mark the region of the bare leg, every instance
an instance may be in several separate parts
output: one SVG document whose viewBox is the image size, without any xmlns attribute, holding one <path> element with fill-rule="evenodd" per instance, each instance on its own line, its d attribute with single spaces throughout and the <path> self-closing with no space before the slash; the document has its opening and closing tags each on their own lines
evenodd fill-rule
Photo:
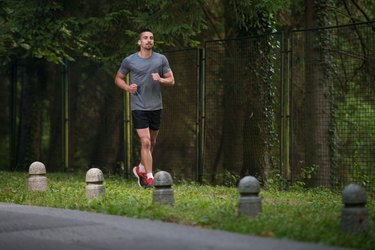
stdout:
<svg viewBox="0 0 375 250">
<path fill-rule="evenodd" d="M 155 146 L 157 137 L 159 132 L 158 130 L 154 130 L 150 129 L 150 133 L 151 145 L 151 153 L 153 152 L 154 146 Z"/>
<path fill-rule="evenodd" d="M 146 169 L 146 173 L 152 173 L 152 163 L 153 165 L 152 153 L 153 147 L 156 141 L 157 133 L 155 134 L 155 131 L 148 129 L 150 128 L 146 128 L 144 129 L 138 129 L 136 130 L 141 142 L 141 162 L 145 168 Z"/>
</svg>

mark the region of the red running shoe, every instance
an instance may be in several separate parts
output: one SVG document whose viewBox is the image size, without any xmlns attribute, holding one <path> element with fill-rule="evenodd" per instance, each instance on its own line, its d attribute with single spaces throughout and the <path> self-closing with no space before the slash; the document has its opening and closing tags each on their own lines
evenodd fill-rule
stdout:
<svg viewBox="0 0 375 250">
<path fill-rule="evenodd" d="M 153 183 L 154 179 L 152 178 L 148 178 L 147 181 L 147 183 L 144 188 L 146 189 L 150 189 L 154 188 Z"/>
<path fill-rule="evenodd" d="M 141 173 L 140 170 L 139 166 L 137 166 L 133 168 L 133 173 L 137 179 L 138 183 L 139 186 L 141 187 L 145 187 L 147 185 L 146 174 L 147 173 Z"/>
</svg>

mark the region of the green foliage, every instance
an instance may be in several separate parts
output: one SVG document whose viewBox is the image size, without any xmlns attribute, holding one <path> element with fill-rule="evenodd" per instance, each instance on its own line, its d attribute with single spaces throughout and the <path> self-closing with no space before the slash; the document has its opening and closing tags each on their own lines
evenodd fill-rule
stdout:
<svg viewBox="0 0 375 250">
<path fill-rule="evenodd" d="M 375 122 L 374 118 L 375 114 L 375 108 L 364 96 L 359 86 L 351 83 L 350 91 L 346 94 L 346 98 L 342 98 L 338 95 L 338 102 L 336 110 L 337 122 L 337 143 L 341 150 L 338 151 L 338 162 L 347 169 L 351 169 L 349 178 L 351 182 L 357 183 L 366 187 L 370 187 L 374 185 L 375 181 L 375 176 L 372 174 L 373 168 L 370 163 L 375 161 L 375 157 L 372 150 L 375 146 Z"/>
<path fill-rule="evenodd" d="M 235 14 L 236 25 L 237 25 L 239 29 L 245 30 L 247 32 L 253 32 L 253 36 L 254 35 L 262 34 L 268 32 L 274 32 L 277 26 L 276 17 L 278 13 L 290 4 L 290 1 L 279 1 L 281 0 L 273 1 L 266 1 L 250 0 L 252 1 L 244 0 L 230 0 L 229 3 Z"/>
<path fill-rule="evenodd" d="M 290 183 L 288 182 L 279 174 L 277 170 L 273 170 L 272 177 L 268 179 L 266 183 L 264 183 L 264 189 L 271 192 L 276 191 L 283 191 L 287 190 L 292 191 L 299 191 L 303 192 L 307 191 L 307 184 L 313 177 L 317 170 L 319 166 L 315 165 L 311 165 L 313 166 L 302 166 L 301 171 L 300 178 L 296 179 L 295 179 Z"/>
<path fill-rule="evenodd" d="M 129 182 L 114 176 L 105 176 L 106 197 L 88 200 L 85 196 L 85 185 L 84 181 L 85 173 L 47 174 L 49 185 L 47 191 L 43 193 L 27 193 L 27 174 L 14 172 L 0 172 L 0 202 L 10 202 L 20 204 L 75 209 L 87 211 L 170 222 L 229 231 L 238 233 L 278 238 L 286 238 L 294 240 L 361 249 L 370 249 L 375 243 L 375 239 L 372 234 L 344 235 L 340 230 L 340 215 L 342 206 L 340 194 L 323 189 L 303 190 L 285 192 L 275 188 L 260 192 L 263 204 L 263 211 L 259 216 L 253 219 L 237 215 L 237 202 L 239 195 L 237 189 L 220 186 L 202 186 L 191 183 L 182 183 L 173 186 L 175 198 L 175 207 L 152 205 L 152 190 L 141 190 L 133 180 Z M 372 226 L 375 230 L 375 202 L 371 199 L 367 206 L 370 211 Z"/>
<path fill-rule="evenodd" d="M 12 57 L 23 58 L 28 57 L 43 58 L 55 63 L 61 63 L 64 57 L 72 59 L 67 51 L 70 49 L 78 50 L 84 46 L 84 42 L 77 34 L 73 34 L 71 27 L 74 20 L 66 18 L 62 15 L 62 5 L 56 1 L 8 1 L 4 0 L 2 3 L 2 11 L 4 15 L 2 26 L 5 28 L 3 44 L 0 48 L 7 50 L 0 54 L 8 59 Z"/>
<path fill-rule="evenodd" d="M 42 58 L 55 63 L 63 63 L 63 57 L 73 61 L 75 56 L 84 56 L 95 60 L 99 60 L 108 67 L 136 49 L 137 31 L 144 26 L 153 29 L 158 39 L 168 45 L 195 46 L 199 43 L 194 38 L 206 27 L 202 12 L 198 11 L 201 3 L 193 1 L 187 3 L 183 1 L 127 1 L 86 1 L 74 2 L 23 0 L 19 1 L 1 0 L 0 5 L 0 56 L 5 63 L 15 58 L 27 58 L 31 57 Z"/>
<path fill-rule="evenodd" d="M 137 1 L 137 7 L 134 13 L 134 18 L 132 18 L 137 27 L 148 27 L 154 31 L 157 36 L 157 43 L 172 46 L 178 45 L 181 46 L 186 46 L 195 47 L 200 43 L 195 38 L 198 34 L 207 28 L 207 22 L 204 18 L 204 14 L 202 11 L 202 6 L 204 1 L 194 1 L 152 0 L 148 0 L 146 1 Z"/>
<path fill-rule="evenodd" d="M 78 55 L 86 56 L 94 60 L 99 60 L 108 65 L 118 62 L 123 53 L 128 54 L 136 48 L 136 31 L 142 27 L 148 27 L 154 30 L 157 40 L 156 46 L 196 47 L 202 42 L 202 38 L 210 40 L 216 31 L 222 31 L 224 26 L 222 15 L 226 12 L 234 16 L 230 29 L 239 29 L 248 34 L 258 34 L 273 31 L 278 27 L 282 27 L 286 25 L 285 19 L 292 19 L 294 12 L 303 17 L 304 4 L 302 0 L 286 1 L 232 0 L 225 5 L 226 1 L 201 0 L 197 1 L 170 0 L 136 1 L 132 0 L 122 1 L 118 0 L 114 1 L 85 0 L 77 2 L 72 1 L 22 0 L 17 1 L 9 0 L 0 0 L 0 55 L 3 64 L 9 62 L 12 58 L 29 57 L 44 58 L 55 63 L 62 63 L 62 58 L 66 57 L 71 60 Z M 333 1 L 319 1 L 315 0 L 316 10 L 319 23 L 325 23 L 335 13 L 343 23 L 355 20 L 373 20 L 375 7 L 373 1 L 366 0 L 358 1 L 347 6 L 341 3 L 337 8 L 333 8 Z M 344 16 L 343 12 L 350 12 Z"/>
</svg>

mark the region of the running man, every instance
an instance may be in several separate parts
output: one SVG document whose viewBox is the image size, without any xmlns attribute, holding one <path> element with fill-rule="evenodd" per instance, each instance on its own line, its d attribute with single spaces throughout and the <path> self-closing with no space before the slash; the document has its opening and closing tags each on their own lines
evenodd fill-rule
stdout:
<svg viewBox="0 0 375 250">
<path fill-rule="evenodd" d="M 165 56 L 159 53 L 153 52 L 154 38 L 152 31 L 148 29 L 144 29 L 139 32 L 139 38 L 138 43 L 139 47 L 139 51 L 130 55 L 123 60 L 115 78 L 115 82 L 118 87 L 130 93 L 131 99 L 131 105 L 133 124 L 140 139 L 141 147 L 141 163 L 133 168 L 133 174 L 137 177 L 139 186 L 146 188 L 153 188 L 153 159 L 152 154 L 159 131 L 162 111 L 163 108 L 161 90 L 161 85 L 172 86 L 175 84 L 173 73 Z M 127 74 L 130 74 L 130 81 L 128 84 L 125 80 Z"/>
</svg>

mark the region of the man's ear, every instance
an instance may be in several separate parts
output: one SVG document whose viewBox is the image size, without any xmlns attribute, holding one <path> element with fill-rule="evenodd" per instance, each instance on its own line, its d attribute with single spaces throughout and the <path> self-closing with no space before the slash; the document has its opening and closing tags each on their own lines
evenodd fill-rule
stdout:
<svg viewBox="0 0 375 250">
<path fill-rule="evenodd" d="M 140 47 L 141 43 L 140 40 L 139 39 L 137 43 Z"/>
</svg>

